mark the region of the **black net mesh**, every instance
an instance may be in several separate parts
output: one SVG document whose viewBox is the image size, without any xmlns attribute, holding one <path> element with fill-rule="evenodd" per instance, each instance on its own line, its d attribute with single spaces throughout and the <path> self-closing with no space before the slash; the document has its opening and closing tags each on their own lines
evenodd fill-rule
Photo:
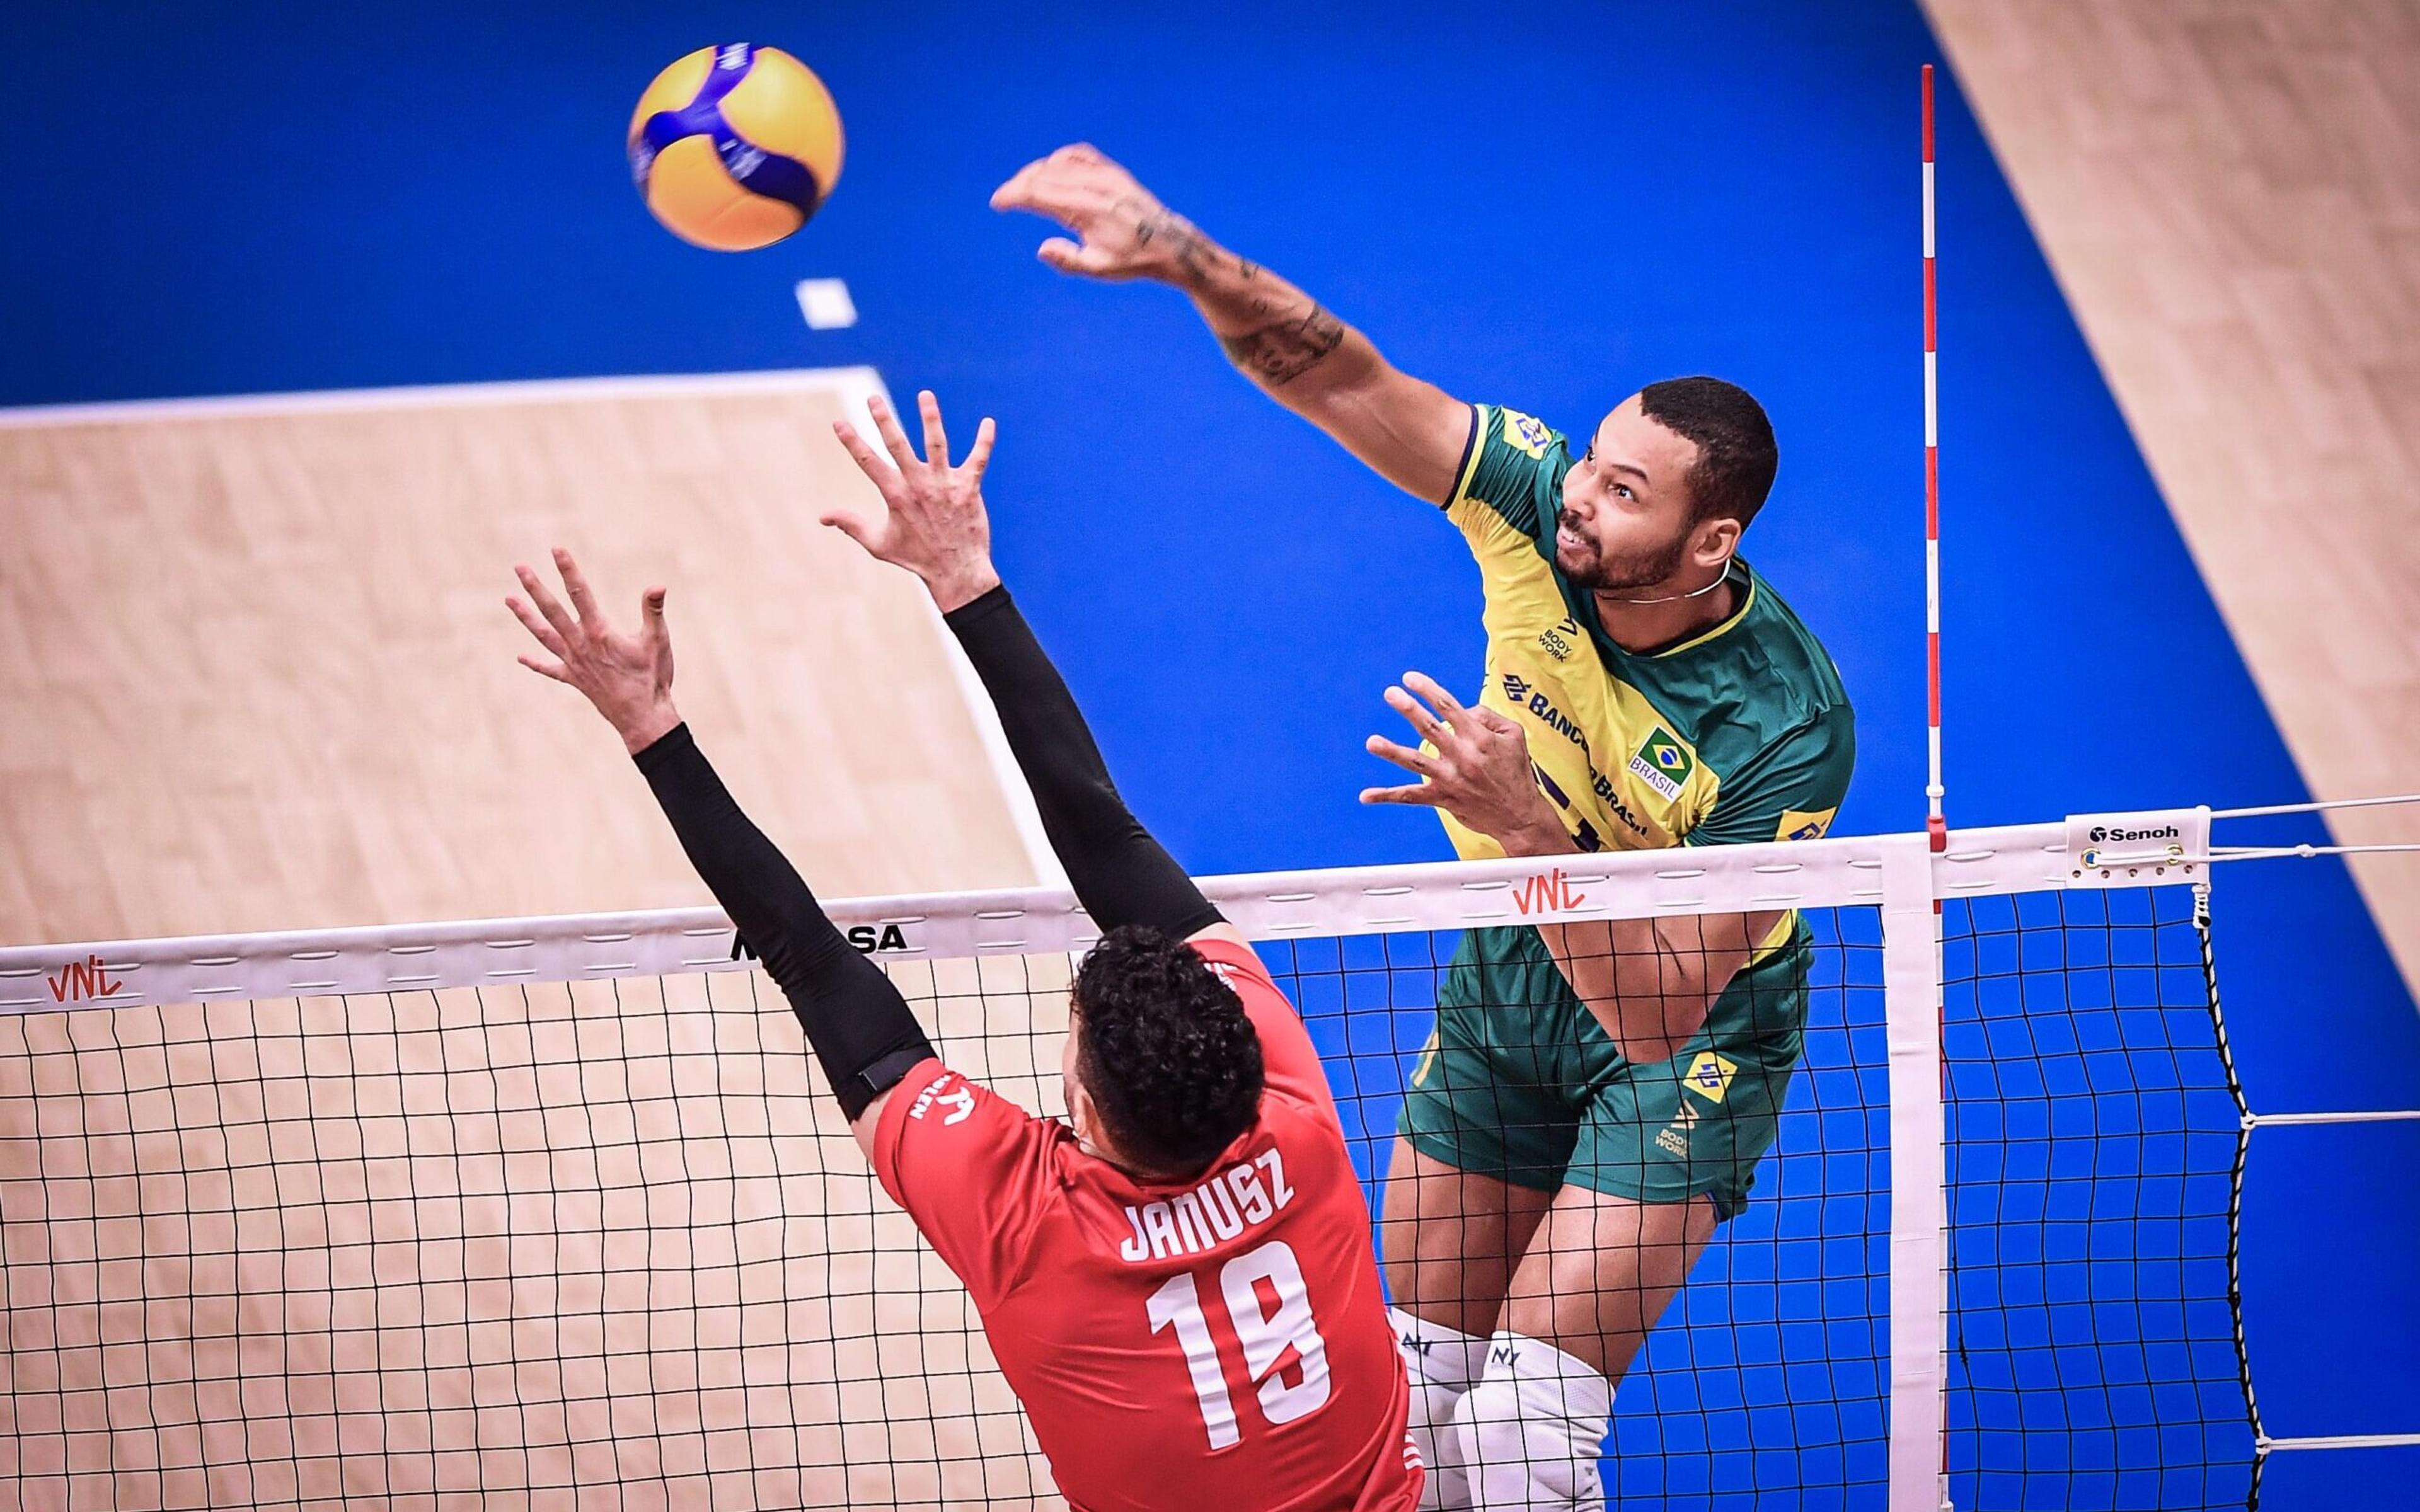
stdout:
<svg viewBox="0 0 2420 1512">
<path fill-rule="evenodd" d="M 878 1190 L 770 988 L 754 973 L 36 1013 L 0 1019 L 0 1273 L 8 1340 L 0 1395 L 0 1502 L 32 1508 L 389 1506 L 1058 1506 L 1048 1475 L 963 1293 Z M 1859 907 L 1809 913 L 1791 970 L 1733 1002 L 1735 1037 L 1674 1056 L 1652 1088 L 1590 1047 L 1591 1020 L 1547 1013 L 1532 972 L 1453 965 L 1461 935 L 1413 933 L 1276 942 L 1263 951 L 1321 1049 L 1396 1287 L 1429 1209 L 1387 1190 L 1410 1088 L 1424 1149 L 1494 1149 L 1544 1202 L 1543 1165 L 1593 1189 L 1652 1192 L 1677 1166 L 1730 1164 L 1721 1186 L 1736 1204 L 1620 1381 L 1601 1473 L 1607 1504 L 1623 1507 L 1882 1507 L 1885 1498 L 1890 1171 L 1880 916 Z M 1945 917 L 1952 1380 L 1948 1468 L 1961 1507 L 2197 1507 L 2244 1504 L 2253 1463 L 2228 1269 L 2240 1132 L 2186 890 L 1962 900 Z M 1037 1112 L 1059 1116 L 1068 960 L 1049 955 L 893 967 L 954 1065 Z M 1556 1255 L 1542 1306 L 1621 1267 L 1604 1243 Z"/>
</svg>

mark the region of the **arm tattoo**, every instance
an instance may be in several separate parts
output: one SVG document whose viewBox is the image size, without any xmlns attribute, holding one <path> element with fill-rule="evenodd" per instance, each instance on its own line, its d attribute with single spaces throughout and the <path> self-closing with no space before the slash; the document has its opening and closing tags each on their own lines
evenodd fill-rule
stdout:
<svg viewBox="0 0 2420 1512">
<path fill-rule="evenodd" d="M 1220 252 L 1187 221 L 1162 207 L 1151 207 L 1130 198 L 1120 201 L 1115 208 L 1121 213 L 1136 215 L 1136 243 L 1146 247 L 1164 238 L 1187 278 L 1198 283 L 1217 268 Z M 1255 270 L 1246 264 L 1247 277 Z"/>
<path fill-rule="evenodd" d="M 1342 322 L 1314 302 L 1306 314 L 1243 335 L 1221 337 L 1221 342 L 1232 362 L 1263 383 L 1272 387 L 1281 386 L 1326 360 L 1343 341 L 1344 328 Z"/>
</svg>

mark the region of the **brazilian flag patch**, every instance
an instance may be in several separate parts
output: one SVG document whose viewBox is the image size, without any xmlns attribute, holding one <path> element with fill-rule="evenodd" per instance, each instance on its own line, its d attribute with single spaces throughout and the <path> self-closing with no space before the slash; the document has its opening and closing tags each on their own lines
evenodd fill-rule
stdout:
<svg viewBox="0 0 2420 1512">
<path fill-rule="evenodd" d="M 1696 768 L 1696 760 L 1677 738 L 1660 724 L 1653 727 L 1628 763 L 1628 769 L 1666 800 L 1677 800 L 1683 786 Z"/>
</svg>

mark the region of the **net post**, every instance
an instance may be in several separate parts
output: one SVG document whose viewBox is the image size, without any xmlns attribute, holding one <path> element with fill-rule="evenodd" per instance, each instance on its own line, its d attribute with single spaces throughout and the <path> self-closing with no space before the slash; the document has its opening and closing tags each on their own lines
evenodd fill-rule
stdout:
<svg viewBox="0 0 2420 1512">
<path fill-rule="evenodd" d="M 1883 852 L 1883 957 L 1890 1131 L 1888 1506 L 1891 1512 L 1945 1512 L 1949 1507 L 1945 1441 L 1947 1338 L 1946 1149 L 1940 1028 L 1942 997 L 1941 929 L 1929 841 L 1914 835 L 1892 839 Z"/>
</svg>

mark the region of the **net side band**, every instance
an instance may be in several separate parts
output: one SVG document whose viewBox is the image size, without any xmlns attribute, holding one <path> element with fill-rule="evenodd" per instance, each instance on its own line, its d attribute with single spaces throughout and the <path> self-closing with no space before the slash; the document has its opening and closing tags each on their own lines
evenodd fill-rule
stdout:
<svg viewBox="0 0 2420 1512">
<path fill-rule="evenodd" d="M 429 990 L 738 969 L 728 919 L 712 907 L 0 949 L 0 1011 Z M 1497 861 L 1439 863 L 1246 874 L 1205 879 L 1204 891 L 1254 939 L 1329 937 L 1546 922 L 1881 903 L 1884 859 L 1892 848 L 1927 840 L 1918 834 Z M 832 918 L 881 961 L 929 961 L 1085 949 L 1099 933 L 1064 888 L 845 900 L 829 904 Z M 2066 825 L 2051 823 L 1957 832 L 1930 866 L 1936 898 L 2036 891 L 2075 885 Z M 2186 880 L 2172 872 L 2140 884 Z"/>
</svg>

